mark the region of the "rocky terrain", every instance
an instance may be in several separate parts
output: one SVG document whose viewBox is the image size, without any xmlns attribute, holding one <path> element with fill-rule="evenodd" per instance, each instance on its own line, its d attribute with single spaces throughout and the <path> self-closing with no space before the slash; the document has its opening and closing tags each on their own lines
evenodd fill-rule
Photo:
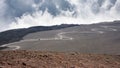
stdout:
<svg viewBox="0 0 120 68">
<path fill-rule="evenodd" d="M 83 54 L 76 52 L 63 53 L 62 51 L 61 53 L 55 52 L 49 52 L 33 51 L 0 51 L 0 68 L 120 68 L 120 56 L 118 55 L 114 56 L 116 55 L 106 55 L 90 54 Z"/>
</svg>

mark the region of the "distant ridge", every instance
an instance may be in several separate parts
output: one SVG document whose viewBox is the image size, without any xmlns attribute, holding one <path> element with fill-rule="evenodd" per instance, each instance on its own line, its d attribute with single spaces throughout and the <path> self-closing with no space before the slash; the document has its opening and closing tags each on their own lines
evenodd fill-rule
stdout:
<svg viewBox="0 0 120 68">
<path fill-rule="evenodd" d="M 115 26 L 120 25 L 120 20 L 114 20 L 116 21 L 108 22 L 102 22 L 94 24 L 95 25 L 111 25 Z"/>
</svg>

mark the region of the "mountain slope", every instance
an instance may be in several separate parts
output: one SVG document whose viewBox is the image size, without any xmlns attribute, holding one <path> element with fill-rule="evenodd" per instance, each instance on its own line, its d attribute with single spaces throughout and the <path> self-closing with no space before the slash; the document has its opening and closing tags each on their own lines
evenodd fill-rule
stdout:
<svg viewBox="0 0 120 68">
<path fill-rule="evenodd" d="M 42 31 L 55 30 L 69 27 L 77 26 L 79 25 L 75 25 L 71 24 L 69 25 L 65 24 L 61 24 L 63 25 L 49 26 L 39 26 L 33 27 L 26 29 L 28 28 L 24 29 L 16 29 L 3 32 L 0 33 L 0 45 L 9 43 L 14 42 L 21 40 L 24 36 L 30 33 L 32 33 Z"/>
</svg>

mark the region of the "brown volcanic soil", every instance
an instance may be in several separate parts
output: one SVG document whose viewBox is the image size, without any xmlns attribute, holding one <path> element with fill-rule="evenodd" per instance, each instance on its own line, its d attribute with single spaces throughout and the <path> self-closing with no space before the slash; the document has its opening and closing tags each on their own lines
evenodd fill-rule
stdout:
<svg viewBox="0 0 120 68">
<path fill-rule="evenodd" d="M 120 56 L 106 55 L 89 54 L 81 54 L 76 52 L 68 53 L 62 53 L 52 52 L 48 52 L 32 51 L 0 51 L 0 68 L 120 68 Z"/>
</svg>

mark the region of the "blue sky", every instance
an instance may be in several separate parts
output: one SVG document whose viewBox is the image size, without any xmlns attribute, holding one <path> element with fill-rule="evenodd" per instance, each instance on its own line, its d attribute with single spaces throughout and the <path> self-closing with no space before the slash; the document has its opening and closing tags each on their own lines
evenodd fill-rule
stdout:
<svg viewBox="0 0 120 68">
<path fill-rule="evenodd" d="M 38 26 L 40 25 L 47 26 L 59 24 L 65 23 L 70 24 L 88 24 L 100 22 L 104 21 L 108 21 L 119 20 L 120 18 L 120 0 L 0 0 L 0 5 L 1 3 L 0 10 L 0 31 L 11 29 L 20 28 L 25 28 L 33 26 Z"/>
</svg>

